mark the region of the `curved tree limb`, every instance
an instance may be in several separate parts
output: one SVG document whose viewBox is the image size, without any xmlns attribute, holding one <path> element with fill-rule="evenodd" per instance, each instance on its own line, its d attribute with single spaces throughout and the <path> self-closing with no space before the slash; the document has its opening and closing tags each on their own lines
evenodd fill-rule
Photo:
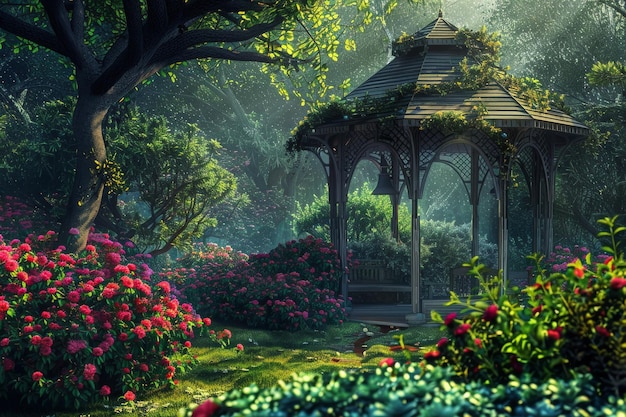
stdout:
<svg viewBox="0 0 626 417">
<path fill-rule="evenodd" d="M 19 37 L 40 45 L 45 48 L 49 49 L 62 55 L 67 56 L 66 50 L 63 45 L 61 45 L 55 35 L 52 33 L 25 22 L 12 15 L 0 10 L 0 28 Z"/>
<path fill-rule="evenodd" d="M 64 46 L 65 54 L 76 66 L 78 70 L 84 67 L 86 63 L 80 51 L 79 44 L 76 39 L 67 13 L 65 9 L 63 0 L 40 0 L 43 6 L 45 11 L 48 16 L 50 24 L 60 44 Z"/>
</svg>

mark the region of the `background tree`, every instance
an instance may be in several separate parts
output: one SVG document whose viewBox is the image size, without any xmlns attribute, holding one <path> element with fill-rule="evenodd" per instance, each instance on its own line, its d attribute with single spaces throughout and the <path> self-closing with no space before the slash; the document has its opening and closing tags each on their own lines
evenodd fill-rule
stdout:
<svg viewBox="0 0 626 417">
<path fill-rule="evenodd" d="M 218 142 L 202 137 L 196 126 L 188 125 L 182 129 L 171 130 L 164 117 L 153 117 L 140 113 L 134 106 L 122 105 L 111 112 L 106 124 L 107 143 L 111 154 L 110 161 L 114 169 L 125 174 L 117 177 L 111 176 L 103 194 L 103 204 L 94 222 L 99 229 L 115 233 L 121 241 L 131 239 L 138 250 L 156 255 L 163 253 L 174 247 L 184 249 L 192 240 L 202 236 L 207 227 L 217 225 L 212 211 L 215 206 L 232 195 L 235 189 L 235 177 L 217 163 L 216 157 L 220 147 Z M 45 104 L 30 115 L 32 122 L 26 125 L 22 120 L 12 120 L 5 125 L 0 138 L 0 147 L 9 151 L 0 155 L 0 166 L 4 166 L 2 192 L 32 202 L 47 219 L 61 217 L 62 203 L 70 191 L 74 162 L 76 158 L 73 132 L 70 128 L 75 99 L 70 97 L 65 101 L 56 100 Z"/>
<path fill-rule="evenodd" d="M 86 1 L 40 0 L 21 0 L 0 6 L 0 29 L 26 40 L 32 49 L 44 47 L 65 57 L 75 70 L 78 99 L 72 118 L 72 125 L 77 147 L 76 175 L 61 228 L 61 239 L 67 243 L 70 251 L 84 247 L 88 230 L 99 212 L 108 170 L 101 170 L 107 165 L 107 151 L 101 125 L 110 108 L 155 73 L 176 63 L 203 58 L 282 63 L 285 74 L 293 71 L 299 63 L 310 62 L 316 71 L 315 81 L 323 88 L 325 67 L 322 55 L 336 60 L 339 46 L 336 35 L 340 28 L 340 22 L 332 7 L 337 2 L 323 1 L 281 1 L 266 3 L 245 0 L 220 2 L 151 0 L 144 3 L 132 0 Z M 70 228 L 79 228 L 79 239 L 67 240 Z M 295 29 L 303 29 L 307 36 L 295 37 Z M 366 4 L 359 4 L 359 11 L 367 12 Z"/>
</svg>

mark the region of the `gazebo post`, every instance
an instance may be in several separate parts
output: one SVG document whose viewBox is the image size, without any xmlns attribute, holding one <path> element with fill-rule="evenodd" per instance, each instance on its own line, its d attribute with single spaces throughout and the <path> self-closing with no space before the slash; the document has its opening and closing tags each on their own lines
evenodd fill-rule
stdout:
<svg viewBox="0 0 626 417">
<path fill-rule="evenodd" d="M 508 195 L 507 184 L 509 175 L 508 173 L 503 177 L 501 176 L 496 179 L 499 187 L 498 214 L 498 266 L 502 273 L 501 294 L 504 294 L 506 287 L 506 278 L 508 274 L 508 210 Z"/>
<path fill-rule="evenodd" d="M 471 237 L 472 241 L 471 248 L 471 256 L 473 257 L 479 255 L 479 208 L 478 206 L 480 197 L 479 194 L 480 191 L 479 186 L 479 155 L 476 149 L 472 148 L 471 153 L 471 173 L 470 196 L 470 200 L 472 209 L 471 220 Z"/>
</svg>

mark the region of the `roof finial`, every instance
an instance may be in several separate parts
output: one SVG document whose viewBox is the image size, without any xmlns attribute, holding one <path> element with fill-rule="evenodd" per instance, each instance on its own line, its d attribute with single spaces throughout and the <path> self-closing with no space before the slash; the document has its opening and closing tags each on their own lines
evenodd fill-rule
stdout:
<svg viewBox="0 0 626 417">
<path fill-rule="evenodd" d="M 443 12 L 441 8 L 440 7 L 438 17 L 441 18 L 443 18 Z"/>
</svg>

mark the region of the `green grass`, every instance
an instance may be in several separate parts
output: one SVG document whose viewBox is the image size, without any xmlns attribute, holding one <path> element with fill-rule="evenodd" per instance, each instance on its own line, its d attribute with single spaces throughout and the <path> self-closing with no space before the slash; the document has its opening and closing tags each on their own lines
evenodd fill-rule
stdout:
<svg viewBox="0 0 626 417">
<path fill-rule="evenodd" d="M 361 356 L 353 352 L 354 342 L 364 335 L 363 331 L 364 325 L 356 322 L 348 322 L 340 326 L 333 326 L 324 331 L 302 331 L 293 333 L 278 331 L 265 331 L 215 323 L 210 327 L 217 331 L 225 327 L 233 332 L 231 347 L 241 342 L 245 347 L 244 353 L 238 353 L 235 348 L 223 349 L 216 347 L 207 337 L 194 340 L 193 352 L 201 363 L 180 378 L 176 389 L 159 390 L 137 400 L 135 409 L 120 407 L 115 398 L 108 404 L 98 404 L 89 409 L 78 412 L 38 413 L 0 413 L 0 417 L 34 416 L 79 417 L 101 417 L 120 414 L 156 417 L 175 416 L 178 409 L 194 402 L 198 403 L 227 391 L 255 384 L 262 387 L 274 386 L 279 379 L 286 380 L 296 373 L 328 373 L 340 368 L 361 369 L 365 371 L 376 367 L 383 358 L 392 357 L 400 361 L 406 360 L 402 352 L 392 352 L 390 346 L 399 343 L 395 336 L 402 334 L 406 345 L 418 345 L 423 348 L 434 344 L 442 335 L 437 326 L 419 326 L 383 334 L 379 332 L 377 326 L 366 326 L 374 335 L 366 344 L 365 354 Z M 411 354 L 412 360 L 417 361 L 422 358 L 421 349 Z"/>
</svg>

